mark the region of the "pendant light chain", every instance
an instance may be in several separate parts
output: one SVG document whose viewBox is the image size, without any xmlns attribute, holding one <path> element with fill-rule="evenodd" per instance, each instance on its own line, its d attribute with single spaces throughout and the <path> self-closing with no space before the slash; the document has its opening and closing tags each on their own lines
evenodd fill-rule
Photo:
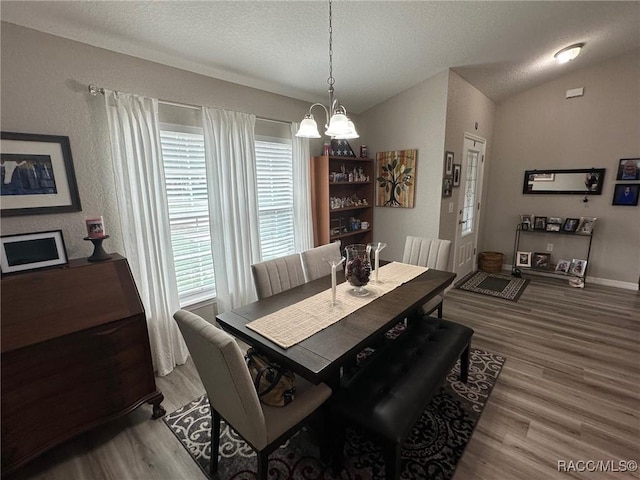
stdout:
<svg viewBox="0 0 640 480">
<path fill-rule="evenodd" d="M 330 111 L 333 112 L 333 104 L 334 86 L 335 80 L 332 73 L 332 58 L 333 54 L 332 43 L 332 4 L 331 0 L 329 2 L 329 77 L 326 82 L 329 84 L 330 104 Z"/>
</svg>

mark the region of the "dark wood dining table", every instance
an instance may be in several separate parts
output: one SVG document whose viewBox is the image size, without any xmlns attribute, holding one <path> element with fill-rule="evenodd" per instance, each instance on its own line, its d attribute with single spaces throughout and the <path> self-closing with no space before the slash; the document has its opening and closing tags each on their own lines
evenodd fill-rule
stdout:
<svg viewBox="0 0 640 480">
<path fill-rule="evenodd" d="M 357 353 L 381 339 L 385 332 L 398 323 L 419 310 L 420 306 L 442 292 L 453 282 L 457 274 L 450 272 L 430 269 L 364 306 L 337 322 L 302 341 L 286 349 L 279 346 L 246 326 L 250 322 L 331 288 L 331 277 L 327 276 L 233 310 L 217 315 L 217 320 L 222 329 L 251 346 L 265 353 L 275 361 L 289 368 L 299 375 L 314 383 L 325 382 L 335 386 L 339 381 L 341 368 L 353 362 Z M 344 274 L 337 276 L 344 281 Z"/>
</svg>

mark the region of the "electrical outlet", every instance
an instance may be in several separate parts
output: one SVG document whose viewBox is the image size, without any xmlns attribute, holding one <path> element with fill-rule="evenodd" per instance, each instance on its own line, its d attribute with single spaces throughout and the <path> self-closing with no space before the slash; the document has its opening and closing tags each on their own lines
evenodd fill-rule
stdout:
<svg viewBox="0 0 640 480">
<path fill-rule="evenodd" d="M 454 209 L 454 204 L 453 202 L 449 202 L 448 211 L 448 213 L 453 213 Z"/>
<path fill-rule="evenodd" d="M 554 245 L 552 243 L 548 243 L 546 249 L 547 252 L 552 252 L 553 250 Z"/>
</svg>

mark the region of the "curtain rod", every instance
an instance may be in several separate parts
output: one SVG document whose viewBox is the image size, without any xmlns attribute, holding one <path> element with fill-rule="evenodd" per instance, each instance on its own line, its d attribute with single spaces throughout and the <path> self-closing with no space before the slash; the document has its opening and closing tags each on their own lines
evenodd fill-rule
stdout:
<svg viewBox="0 0 640 480">
<path fill-rule="evenodd" d="M 179 103 L 171 101 L 158 99 L 158 102 L 168 105 L 200 110 L 203 107 L 195 105 Z M 91 84 L 89 84 L 88 87 L 89 93 L 94 96 L 96 96 L 99 94 L 105 94 L 105 88 L 101 87 Z M 276 119 L 263 117 L 255 117 L 260 120 L 265 121 L 289 125 L 292 123 Z"/>
</svg>

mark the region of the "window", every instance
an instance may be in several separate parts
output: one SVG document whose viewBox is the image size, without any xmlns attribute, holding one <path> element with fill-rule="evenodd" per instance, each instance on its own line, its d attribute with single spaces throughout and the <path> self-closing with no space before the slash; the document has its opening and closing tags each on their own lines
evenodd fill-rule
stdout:
<svg viewBox="0 0 640 480">
<path fill-rule="evenodd" d="M 294 238 L 293 184 L 292 171 L 292 148 L 290 140 L 285 138 L 276 138 L 258 137 L 256 141 L 256 165 L 258 208 L 262 261 L 295 253 Z"/>
<path fill-rule="evenodd" d="M 212 255 L 208 205 L 204 148 L 204 139 L 201 129 L 162 124 L 160 132 L 167 194 L 171 235 L 180 304 L 183 307 L 215 297 L 215 280 Z"/>
<path fill-rule="evenodd" d="M 474 216 L 476 201 L 476 194 L 478 170 L 478 164 L 479 152 L 470 150 L 468 150 L 466 162 L 466 177 L 464 187 L 464 193 L 463 214 L 462 219 L 464 223 L 462 230 L 462 236 L 472 233 L 474 229 Z"/>
</svg>

